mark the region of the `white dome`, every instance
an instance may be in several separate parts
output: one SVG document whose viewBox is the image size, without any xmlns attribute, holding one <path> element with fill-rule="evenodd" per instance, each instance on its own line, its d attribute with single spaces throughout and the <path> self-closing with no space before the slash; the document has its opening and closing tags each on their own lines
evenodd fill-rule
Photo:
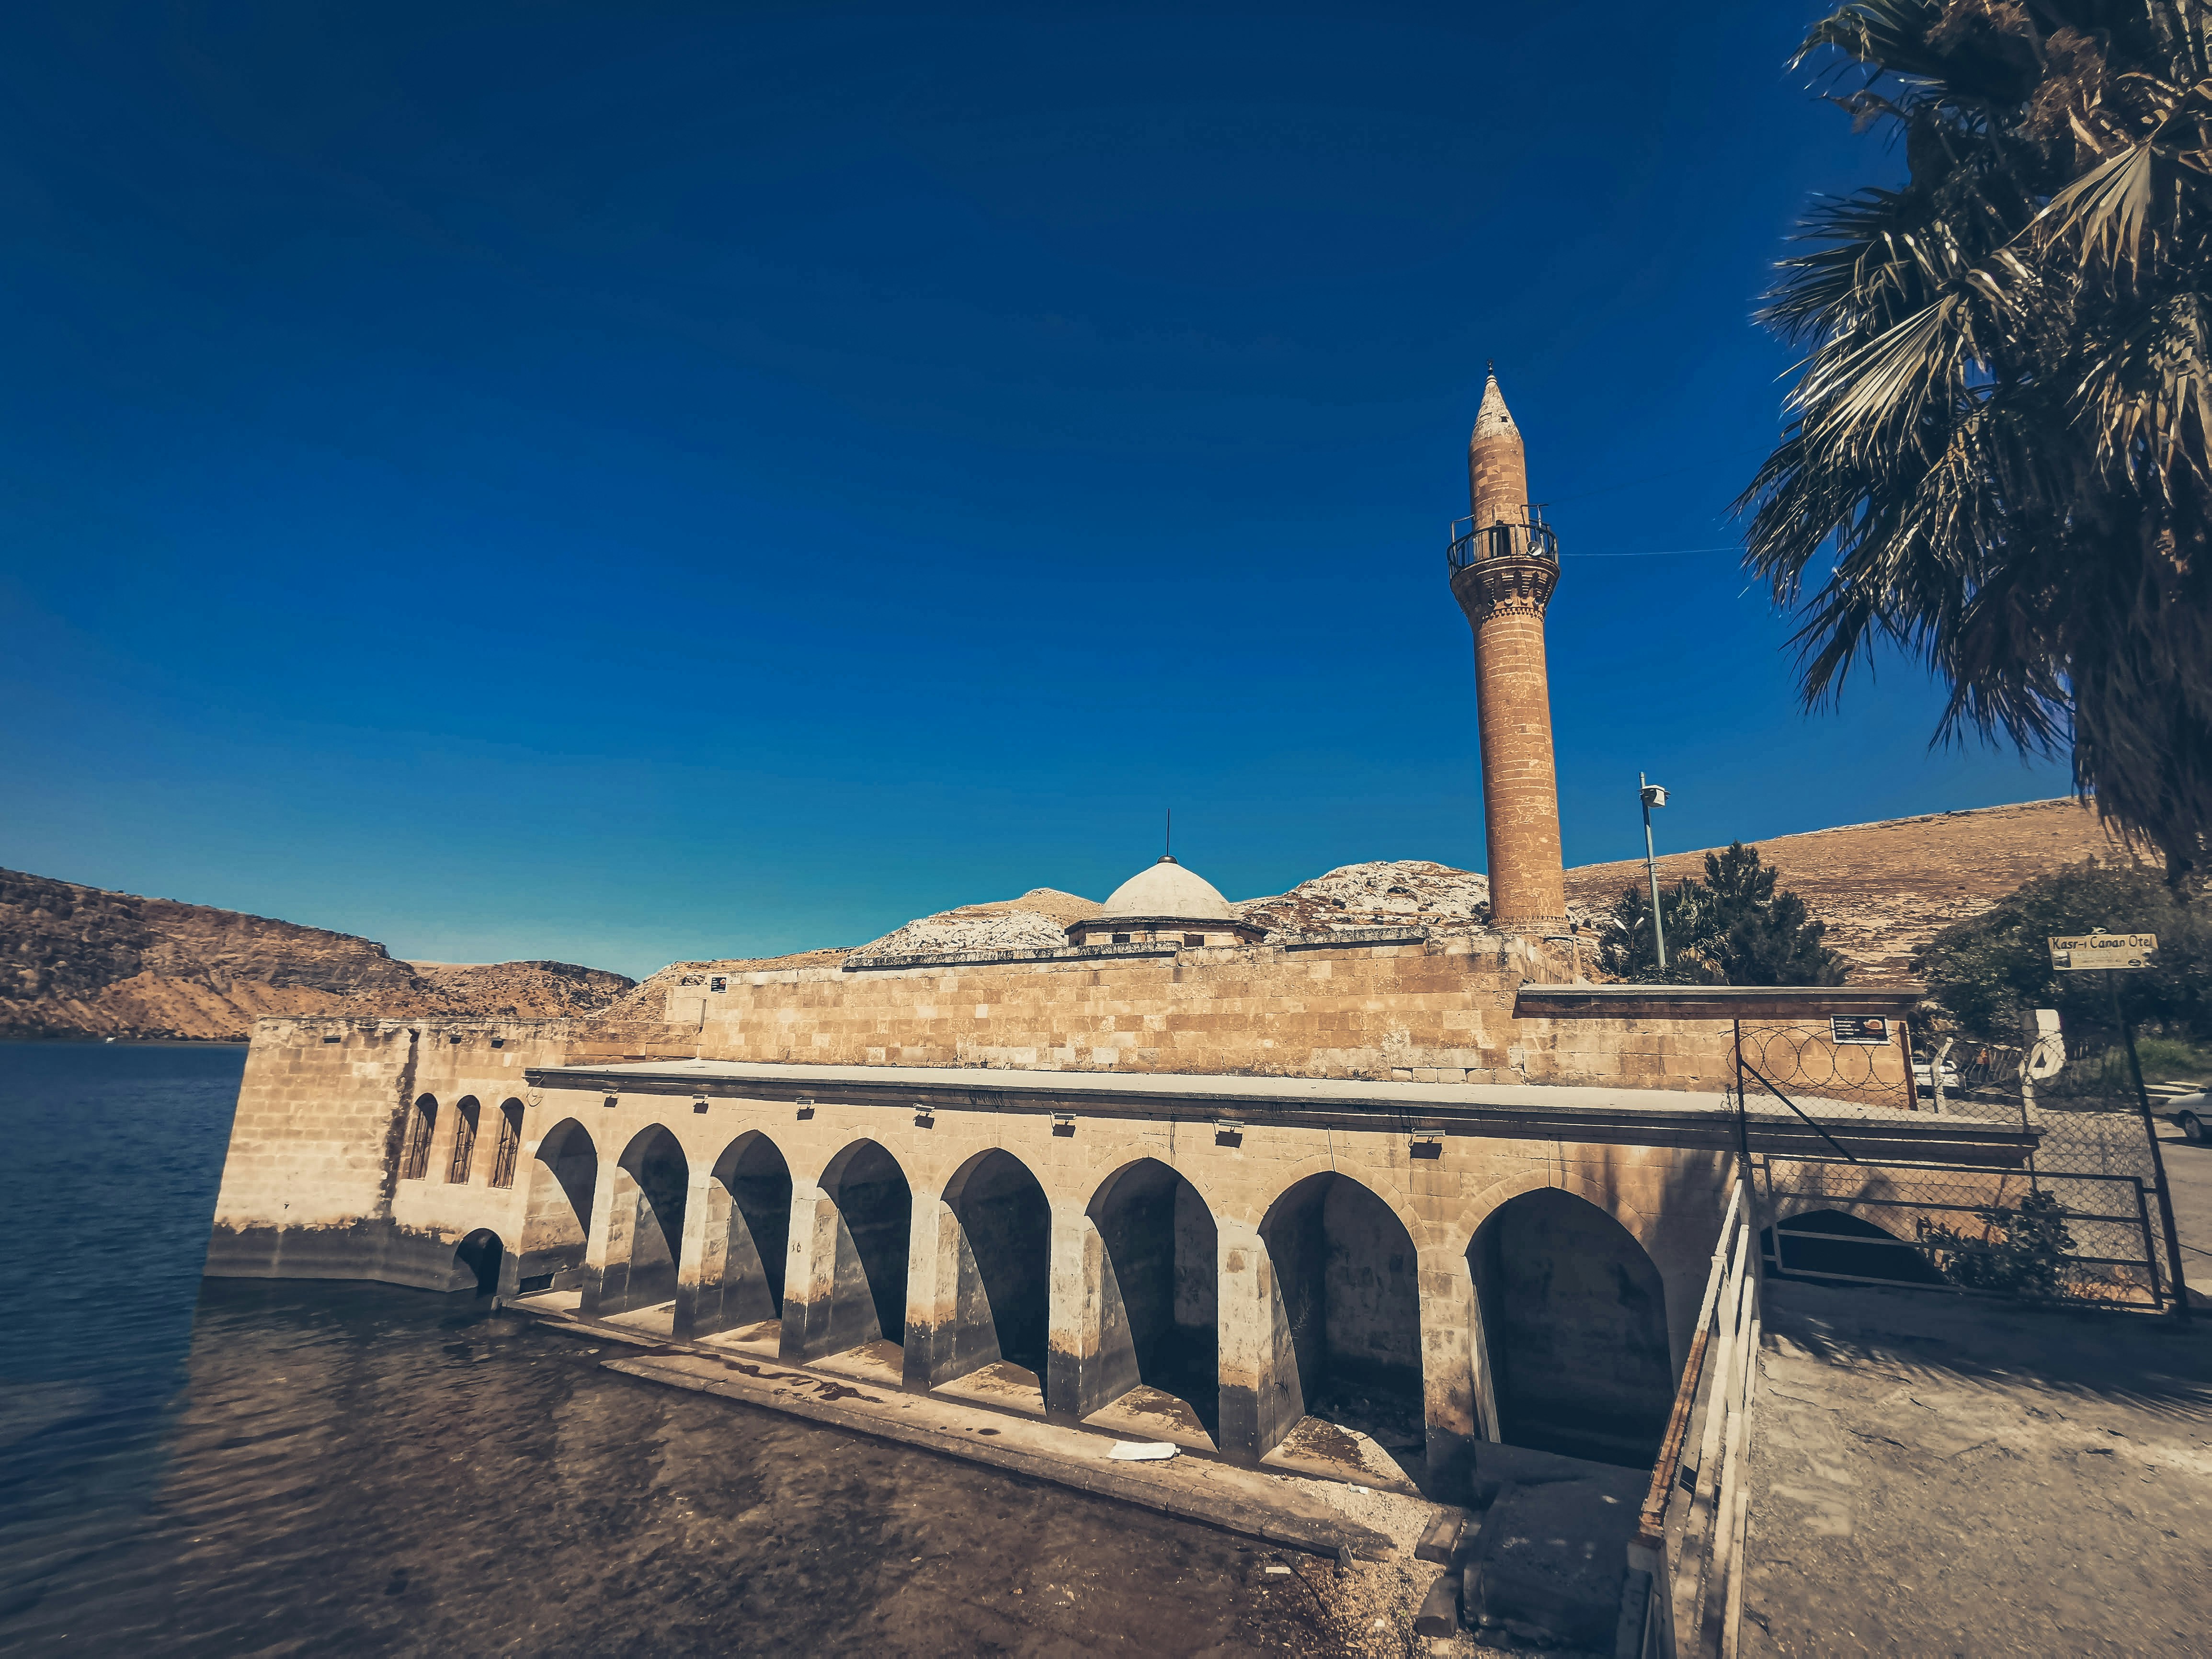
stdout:
<svg viewBox="0 0 2212 1659">
<path fill-rule="evenodd" d="M 1203 878 L 1166 856 L 1119 886 L 1104 903 L 1102 919 L 1149 917 L 1181 920 L 1237 921 L 1237 914 L 1219 892 Z"/>
</svg>

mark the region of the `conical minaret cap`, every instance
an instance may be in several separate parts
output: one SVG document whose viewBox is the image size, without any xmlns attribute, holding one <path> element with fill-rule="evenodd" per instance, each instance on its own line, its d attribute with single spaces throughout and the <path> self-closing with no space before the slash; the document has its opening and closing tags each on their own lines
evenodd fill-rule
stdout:
<svg viewBox="0 0 2212 1659">
<path fill-rule="evenodd" d="M 1493 369 L 1489 373 L 1471 435 L 1471 443 L 1495 437 L 1510 437 L 1518 441 L 1521 435 L 1504 400 Z"/>
</svg>

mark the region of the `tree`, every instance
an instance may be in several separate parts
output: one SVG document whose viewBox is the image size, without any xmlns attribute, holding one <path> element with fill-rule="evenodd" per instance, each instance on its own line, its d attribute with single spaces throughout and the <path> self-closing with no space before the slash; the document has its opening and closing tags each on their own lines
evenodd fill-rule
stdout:
<svg viewBox="0 0 2212 1659">
<path fill-rule="evenodd" d="M 1779 870 L 1762 864 L 1758 849 L 1736 841 L 1721 854 L 1707 853 L 1705 879 L 1686 878 L 1661 895 L 1668 964 L 1663 974 L 1657 969 L 1647 890 L 1631 885 L 1616 904 L 1599 951 L 1601 966 L 1621 977 L 1650 982 L 1838 985 L 1844 980 L 1843 959 L 1822 944 L 1826 925 L 1811 920 L 1802 899 L 1792 890 L 1776 891 Z"/>
<path fill-rule="evenodd" d="M 1907 180 L 1814 205 L 1760 317 L 1807 351 L 1783 439 L 1736 506 L 1751 514 L 1746 562 L 1800 618 L 1801 689 L 1810 707 L 1832 702 L 1853 669 L 1887 642 L 1928 663 L 1951 688 L 1937 740 L 1974 735 L 2038 754 L 2070 750 L 2075 785 L 2132 843 L 2156 848 L 2176 892 L 2186 892 L 2212 833 L 2212 46 L 2202 0 L 1852 0 L 1813 27 L 1799 52 L 1859 67 L 1859 83 L 1834 99 L 1862 128 L 1883 126 L 1899 140 Z"/>
<path fill-rule="evenodd" d="M 2017 1043 L 2027 1010 L 2056 1008 L 2075 1052 L 2087 1052 L 2119 1040 L 2105 974 L 2058 973 L 2051 965 L 2046 939 L 2103 927 L 2113 933 L 2154 933 L 2160 941 L 2152 968 L 2120 974 L 2118 988 L 2130 1018 L 2140 1029 L 2200 1042 L 2212 1040 L 2212 922 L 2201 905 L 2191 906 L 2148 867 L 2086 863 L 2032 879 L 1988 911 L 1939 932 L 1918 954 L 1914 967 L 1943 1014 L 1967 1037 L 1995 1044 Z"/>
</svg>

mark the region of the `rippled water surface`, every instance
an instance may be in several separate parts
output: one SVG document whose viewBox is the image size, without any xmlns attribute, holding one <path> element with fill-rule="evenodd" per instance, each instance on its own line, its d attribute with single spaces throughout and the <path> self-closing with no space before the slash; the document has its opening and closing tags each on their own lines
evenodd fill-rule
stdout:
<svg viewBox="0 0 2212 1659">
<path fill-rule="evenodd" d="M 462 1298 L 371 1285 L 198 1280 L 243 1049 L 0 1043 L 0 1121 L 15 1155 L 0 1170 L 9 1254 L 19 1288 L 0 1352 L 0 1651 L 205 1652 L 1188 1653 L 1334 1650 L 1338 1633 L 1318 1564 L 1269 1577 L 1269 1553 L 1203 1528 L 605 1371 L 586 1345 Z"/>
</svg>

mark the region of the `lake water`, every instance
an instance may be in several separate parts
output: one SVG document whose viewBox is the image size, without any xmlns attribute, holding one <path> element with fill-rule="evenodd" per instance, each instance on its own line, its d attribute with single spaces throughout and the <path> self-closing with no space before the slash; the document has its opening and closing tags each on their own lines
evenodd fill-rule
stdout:
<svg viewBox="0 0 2212 1659">
<path fill-rule="evenodd" d="M 210 1653 L 868 1653 L 872 1655 L 1338 1652 L 1357 1639 L 1331 1603 L 1324 1566 L 1268 1577 L 1266 1565 L 1290 1559 L 1208 1529 L 605 1371 L 585 1345 L 476 1301 L 374 1285 L 199 1279 L 244 1053 L 241 1048 L 0 1043 L 0 1122 L 7 1135 L 3 1236 L 18 1288 L 0 1352 L 0 1651 Z"/>
</svg>

